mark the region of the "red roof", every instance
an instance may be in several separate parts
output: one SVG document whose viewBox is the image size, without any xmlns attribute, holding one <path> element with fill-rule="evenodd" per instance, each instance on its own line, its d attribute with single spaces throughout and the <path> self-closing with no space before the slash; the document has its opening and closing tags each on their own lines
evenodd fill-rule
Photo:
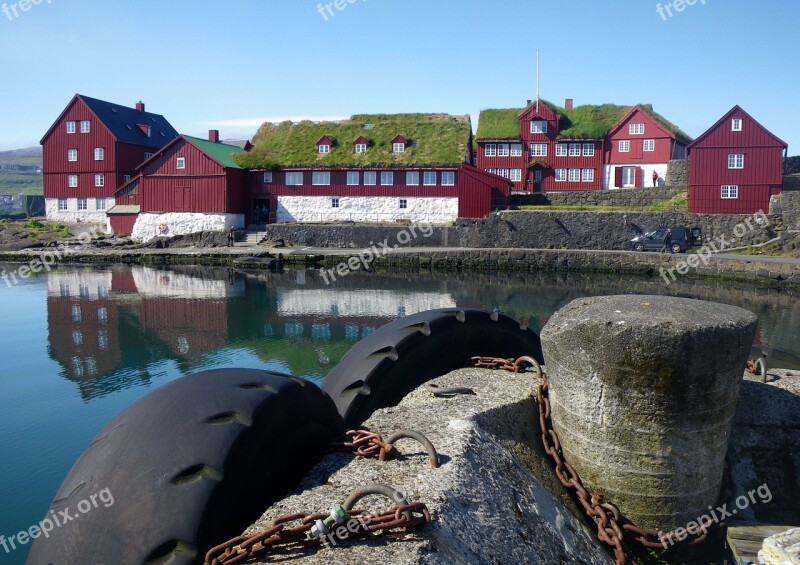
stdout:
<svg viewBox="0 0 800 565">
<path fill-rule="evenodd" d="M 406 145 L 408 144 L 408 142 L 405 137 L 401 135 L 397 135 L 391 142 L 392 144 L 399 143 Z"/>
<path fill-rule="evenodd" d="M 689 149 L 693 148 L 698 145 L 704 140 L 713 132 L 727 122 L 732 115 L 739 112 L 745 116 L 762 129 L 771 137 L 776 141 L 776 145 L 780 145 L 787 149 L 788 149 L 788 144 L 773 134 L 762 125 L 739 106 L 736 105 L 724 115 L 713 125 L 686 147 Z"/>
<path fill-rule="evenodd" d="M 316 145 L 318 146 L 323 145 L 327 145 L 331 146 L 334 144 L 332 139 L 328 136 L 327 135 L 322 137 L 317 141 Z"/>
<path fill-rule="evenodd" d="M 363 136 L 359 136 L 353 143 L 353 145 L 362 144 L 368 145 L 370 144 L 369 140 L 365 137 Z"/>
</svg>

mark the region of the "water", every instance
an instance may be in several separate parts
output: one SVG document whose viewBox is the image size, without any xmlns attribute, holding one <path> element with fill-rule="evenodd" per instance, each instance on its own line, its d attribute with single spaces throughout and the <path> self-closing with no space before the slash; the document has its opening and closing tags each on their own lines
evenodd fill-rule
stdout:
<svg viewBox="0 0 800 565">
<path fill-rule="evenodd" d="M 152 389 L 192 371 L 223 367 L 244 367 L 277 370 L 319 382 L 353 344 L 393 318 L 428 309 L 450 307 L 497 308 L 540 329 L 554 311 L 578 296 L 622 293 L 666 293 L 734 304 L 753 310 L 761 319 L 757 341 L 772 349 L 770 365 L 800 369 L 800 305 L 791 292 L 686 280 L 667 287 L 657 280 L 593 275 L 524 274 L 500 275 L 388 274 L 354 273 L 327 287 L 314 271 L 234 272 L 227 269 L 190 267 L 162 270 L 143 267 L 61 268 L 8 289 L 0 282 L 0 391 L 2 463 L 0 470 L 0 534 L 9 537 L 41 520 L 65 474 L 96 433 L 118 413 Z M 7 553 L 0 545 L 0 564 L 23 563 L 29 546 Z"/>
</svg>

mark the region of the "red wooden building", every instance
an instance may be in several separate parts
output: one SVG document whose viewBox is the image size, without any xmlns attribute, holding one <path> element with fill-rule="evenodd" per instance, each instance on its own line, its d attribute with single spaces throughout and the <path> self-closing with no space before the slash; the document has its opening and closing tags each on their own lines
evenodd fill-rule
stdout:
<svg viewBox="0 0 800 565">
<path fill-rule="evenodd" d="M 68 222 L 85 221 L 106 223 L 106 211 L 114 205 L 114 191 L 134 175 L 136 167 L 156 151 L 174 139 L 178 134 L 163 116 L 145 111 L 145 105 L 139 101 L 134 109 L 77 94 L 73 98 L 42 139 L 44 192 L 47 217 Z"/>
<path fill-rule="evenodd" d="M 689 211 L 695 213 L 754 213 L 768 210 L 770 197 L 780 193 L 783 180 L 783 162 L 789 146 L 766 129 L 741 108 L 736 105 L 709 129 L 688 146 L 689 180 Z"/>
<path fill-rule="evenodd" d="M 137 168 L 137 175 L 119 189 L 115 195 L 117 205 L 108 212 L 112 227 L 116 233 L 129 233 L 136 239 L 148 240 L 161 235 L 174 235 L 205 231 L 224 231 L 231 227 L 244 228 L 244 203 L 247 171 L 234 160 L 234 155 L 243 154 L 244 150 L 237 146 L 220 143 L 218 130 L 210 130 L 208 140 L 181 135 L 159 150 Z"/>
</svg>

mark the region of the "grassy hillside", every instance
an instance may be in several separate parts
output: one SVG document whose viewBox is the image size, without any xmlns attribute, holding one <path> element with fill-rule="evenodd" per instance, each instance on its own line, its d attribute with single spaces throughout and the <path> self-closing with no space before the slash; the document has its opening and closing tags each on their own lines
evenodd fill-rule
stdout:
<svg viewBox="0 0 800 565">
<path fill-rule="evenodd" d="M 43 194 L 42 174 L 36 173 L 0 170 L 0 194 L 14 194 L 39 195 Z M 42 166 L 42 148 L 38 146 L 29 148 L 6 151 L 0 151 L 0 164 L 9 164 Z"/>
<path fill-rule="evenodd" d="M 42 146 L 37 146 L 28 148 L 5 151 L 0 151 L 0 164 L 34 165 L 41 166 L 42 164 Z"/>
</svg>

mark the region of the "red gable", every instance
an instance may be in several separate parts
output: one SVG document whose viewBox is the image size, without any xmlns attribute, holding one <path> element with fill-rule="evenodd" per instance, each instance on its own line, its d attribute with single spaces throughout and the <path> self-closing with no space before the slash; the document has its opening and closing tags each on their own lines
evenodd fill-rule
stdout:
<svg viewBox="0 0 800 565">
<path fill-rule="evenodd" d="M 317 146 L 324 145 L 333 146 L 333 140 L 328 136 L 324 136 L 318 140 L 316 144 Z"/>
<path fill-rule="evenodd" d="M 362 136 L 358 137 L 353 143 L 353 145 L 357 145 L 361 144 L 369 146 L 370 142 L 369 141 L 366 137 Z"/>
<path fill-rule="evenodd" d="M 408 145 L 408 143 L 405 137 L 401 135 L 397 135 L 391 142 L 393 145 L 398 143 L 402 143 L 404 145 Z"/>
</svg>

